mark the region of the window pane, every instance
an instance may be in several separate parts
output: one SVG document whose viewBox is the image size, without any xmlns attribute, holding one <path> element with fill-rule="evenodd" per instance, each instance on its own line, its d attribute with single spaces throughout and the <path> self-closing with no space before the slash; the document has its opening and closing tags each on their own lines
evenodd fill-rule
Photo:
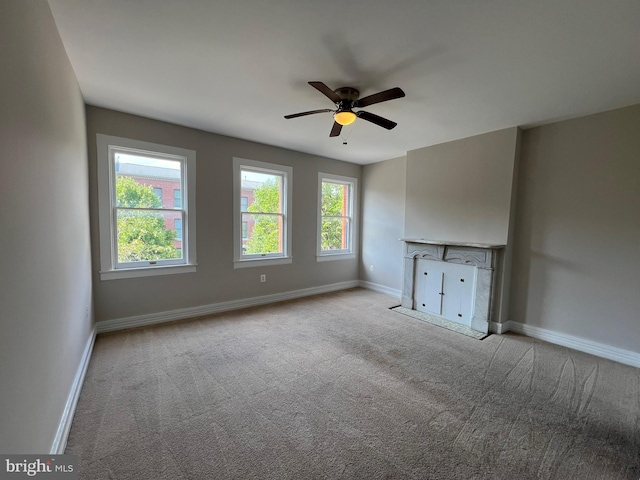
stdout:
<svg viewBox="0 0 640 480">
<path fill-rule="evenodd" d="M 178 238 L 175 228 L 175 220 L 181 219 L 181 212 L 154 212 L 126 209 L 117 209 L 117 244 L 118 262 L 122 263 L 129 262 L 160 260 L 181 258 L 181 249 L 182 232 Z"/>
<path fill-rule="evenodd" d="M 282 215 L 253 215 L 249 213 L 242 213 L 242 222 L 247 224 L 246 231 L 246 244 L 243 240 L 243 254 L 253 255 L 258 254 L 279 253 L 283 252 L 282 237 Z"/>
<path fill-rule="evenodd" d="M 115 156 L 116 186 L 116 205 L 120 207 L 139 208 L 163 208 L 162 192 L 166 188 L 170 193 L 171 189 L 181 191 L 181 161 L 160 159 L 117 152 Z"/>
<path fill-rule="evenodd" d="M 242 188 L 241 193 L 241 205 L 242 211 L 252 212 L 275 213 L 282 213 L 282 200 L 283 177 L 280 175 L 255 172 L 250 170 L 241 170 L 241 177 Z M 245 209 L 243 197 L 247 197 L 247 205 Z"/>
<path fill-rule="evenodd" d="M 182 241 L 182 219 L 180 218 L 175 218 L 174 221 L 174 229 L 176 233 L 176 238 L 174 241 L 174 246 L 176 246 L 176 248 L 181 248 L 181 245 L 179 245 Z"/>
<path fill-rule="evenodd" d="M 162 188 L 158 188 L 154 187 L 153 190 L 154 194 L 157 196 L 160 201 L 161 206 L 162 204 Z"/>
<path fill-rule="evenodd" d="M 335 183 L 323 182 L 322 185 L 322 195 L 321 214 L 329 216 L 348 216 L 349 185 Z"/>
<path fill-rule="evenodd" d="M 182 199 L 181 190 L 179 189 L 174 189 L 174 208 L 182 208 Z"/>
<path fill-rule="evenodd" d="M 341 218 L 323 217 L 322 221 L 321 240 L 321 248 L 323 251 L 328 250 L 345 250 L 349 248 L 349 239 L 350 231 L 348 218 Z"/>
</svg>

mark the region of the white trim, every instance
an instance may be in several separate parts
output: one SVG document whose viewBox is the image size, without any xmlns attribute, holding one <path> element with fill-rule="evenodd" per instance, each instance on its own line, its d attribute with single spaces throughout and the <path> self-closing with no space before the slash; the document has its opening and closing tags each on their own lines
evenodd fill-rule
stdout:
<svg viewBox="0 0 640 480">
<path fill-rule="evenodd" d="M 191 264 L 189 265 L 166 265 L 149 268 L 143 268 L 121 269 L 105 271 L 100 271 L 100 280 L 110 280 L 126 278 L 132 278 L 153 276 L 174 274 L 193 273 L 197 271 L 197 264 Z"/>
<path fill-rule="evenodd" d="M 604 358 L 635 367 L 640 367 L 640 353 L 622 349 L 584 339 L 570 335 L 517 322 L 511 320 L 506 323 L 507 330 L 552 343 Z"/>
<path fill-rule="evenodd" d="M 289 264 L 293 261 L 291 257 L 275 257 L 273 258 L 267 258 L 261 259 L 257 258 L 253 259 L 247 259 L 234 261 L 234 269 L 242 268 L 257 267 L 262 267 L 276 265 Z"/>
<path fill-rule="evenodd" d="M 392 288 L 382 285 L 366 281 L 360 280 L 358 285 L 363 288 L 367 289 L 391 296 L 400 300 L 402 295 L 401 290 L 392 289 Z"/>
<path fill-rule="evenodd" d="M 67 399 L 49 454 L 55 455 L 64 454 L 73 419 L 85 377 L 89 363 L 96 336 L 96 327 L 94 326 L 88 339 Z"/>
<path fill-rule="evenodd" d="M 510 320 L 506 322 L 502 323 L 494 322 L 490 322 L 489 329 L 491 333 L 499 334 L 503 334 L 509 331 Z"/>
<path fill-rule="evenodd" d="M 293 187 L 293 167 L 287 165 L 275 164 L 237 157 L 233 157 L 233 239 L 234 243 L 233 252 L 234 268 L 241 268 L 257 266 L 291 263 L 292 251 L 292 231 Z M 282 254 L 271 254 L 266 258 L 247 257 L 242 255 L 242 213 L 241 208 L 242 186 L 241 171 L 244 166 L 249 170 L 262 171 L 268 174 L 280 175 L 283 179 L 284 198 L 282 200 L 282 212 L 279 212 L 284 216 L 283 249 Z M 241 262 L 255 259 L 262 263 L 251 263 L 241 264 Z M 286 258 L 289 261 L 281 261 Z"/>
<path fill-rule="evenodd" d="M 185 273 L 194 271 L 197 264 L 196 253 L 196 151 L 187 149 L 97 133 L 96 138 L 97 150 L 96 154 L 98 187 L 98 208 L 100 271 L 101 280 L 138 277 L 174 273 Z M 174 157 L 173 159 L 181 162 L 181 177 L 183 190 L 181 195 L 183 218 L 182 244 L 184 260 L 178 263 L 174 260 L 159 262 L 157 267 L 146 266 L 130 268 L 126 263 L 117 268 L 117 254 L 115 250 L 115 227 L 113 187 L 115 172 L 111 153 L 117 150 L 130 150 L 156 157 Z M 192 267 L 181 272 L 164 270 L 154 274 L 146 273 L 148 269 L 162 268 L 171 264 L 177 264 L 183 267 Z M 125 272 L 121 276 L 112 272 Z"/>
<path fill-rule="evenodd" d="M 348 252 L 346 253 L 326 253 L 316 257 L 316 262 L 321 262 L 339 260 L 344 260 L 357 259 L 357 254 Z"/>
<path fill-rule="evenodd" d="M 165 322 L 190 318 L 226 311 L 273 303 L 314 295 L 358 287 L 359 280 L 349 281 L 281 293 L 224 302 L 163 312 L 142 315 L 103 321 L 97 323 L 97 333 L 100 333 L 136 327 L 151 325 Z"/>
<path fill-rule="evenodd" d="M 317 207 L 316 260 L 318 262 L 330 260 L 337 260 L 355 258 L 357 253 L 358 237 L 358 201 L 359 195 L 357 178 L 327 173 L 319 172 L 318 177 Z M 342 251 L 336 252 L 322 250 L 321 240 L 322 226 L 322 185 L 323 181 L 350 186 L 349 210 L 348 215 L 350 219 L 349 223 L 350 235 L 348 248 Z"/>
</svg>

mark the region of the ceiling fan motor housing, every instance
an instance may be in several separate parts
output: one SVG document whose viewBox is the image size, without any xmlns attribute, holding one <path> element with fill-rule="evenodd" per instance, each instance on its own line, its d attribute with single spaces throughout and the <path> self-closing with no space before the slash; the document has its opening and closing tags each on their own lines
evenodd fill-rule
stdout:
<svg viewBox="0 0 640 480">
<path fill-rule="evenodd" d="M 359 91 L 352 87 L 341 87 L 334 90 L 334 91 L 341 99 L 345 100 L 354 101 L 359 98 Z"/>
</svg>

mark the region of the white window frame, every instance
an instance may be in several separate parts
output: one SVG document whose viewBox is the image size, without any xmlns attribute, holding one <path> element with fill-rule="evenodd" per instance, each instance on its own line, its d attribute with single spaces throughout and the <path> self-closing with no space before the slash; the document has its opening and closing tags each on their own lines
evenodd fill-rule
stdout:
<svg viewBox="0 0 640 480">
<path fill-rule="evenodd" d="M 195 189 L 196 151 L 102 134 L 97 135 L 98 214 L 100 247 L 100 280 L 107 280 L 184 273 L 196 272 L 196 214 Z M 117 232 L 115 190 L 115 152 L 133 153 L 181 162 L 182 198 L 183 225 L 182 252 L 183 259 L 176 259 L 125 263 L 119 264 L 117 260 Z"/>
<path fill-rule="evenodd" d="M 317 241 L 316 260 L 319 262 L 337 260 L 355 259 L 357 255 L 357 244 L 358 232 L 357 228 L 358 196 L 358 182 L 357 178 L 319 172 L 318 177 L 317 216 Z M 343 250 L 331 250 L 323 251 L 321 242 L 322 226 L 322 185 L 325 182 L 330 183 L 350 185 L 349 212 L 348 211 L 350 235 L 348 248 Z"/>
<path fill-rule="evenodd" d="M 292 201 L 293 167 L 241 158 L 233 157 L 233 166 L 234 194 L 233 198 L 234 238 L 234 268 L 257 267 L 271 265 L 287 264 L 292 263 L 291 245 L 292 247 Z M 283 195 L 282 202 L 283 230 L 282 235 L 283 251 L 279 253 L 263 254 L 244 254 L 242 248 L 242 214 L 247 212 L 241 212 L 242 181 L 241 174 L 242 169 L 251 170 L 256 172 L 283 176 Z"/>
</svg>

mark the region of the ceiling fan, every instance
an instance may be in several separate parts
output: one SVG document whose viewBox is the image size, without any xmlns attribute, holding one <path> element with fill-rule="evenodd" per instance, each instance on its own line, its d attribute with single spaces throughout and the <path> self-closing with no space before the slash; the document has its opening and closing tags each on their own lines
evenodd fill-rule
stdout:
<svg viewBox="0 0 640 480">
<path fill-rule="evenodd" d="M 366 107 L 370 105 L 404 97 L 405 93 L 398 87 L 387 90 L 361 98 L 359 98 L 359 91 L 351 87 L 342 87 L 332 90 L 322 82 L 313 81 L 308 83 L 329 98 L 336 105 L 336 110 L 330 109 L 324 109 L 309 111 L 284 116 L 285 120 L 313 114 L 330 112 L 334 112 L 334 124 L 330 133 L 330 137 L 335 137 L 340 135 L 342 126 L 351 124 L 358 118 L 368 121 L 389 130 L 393 129 L 397 123 L 377 115 L 363 111 L 354 112 L 352 108 L 359 108 Z"/>
</svg>

